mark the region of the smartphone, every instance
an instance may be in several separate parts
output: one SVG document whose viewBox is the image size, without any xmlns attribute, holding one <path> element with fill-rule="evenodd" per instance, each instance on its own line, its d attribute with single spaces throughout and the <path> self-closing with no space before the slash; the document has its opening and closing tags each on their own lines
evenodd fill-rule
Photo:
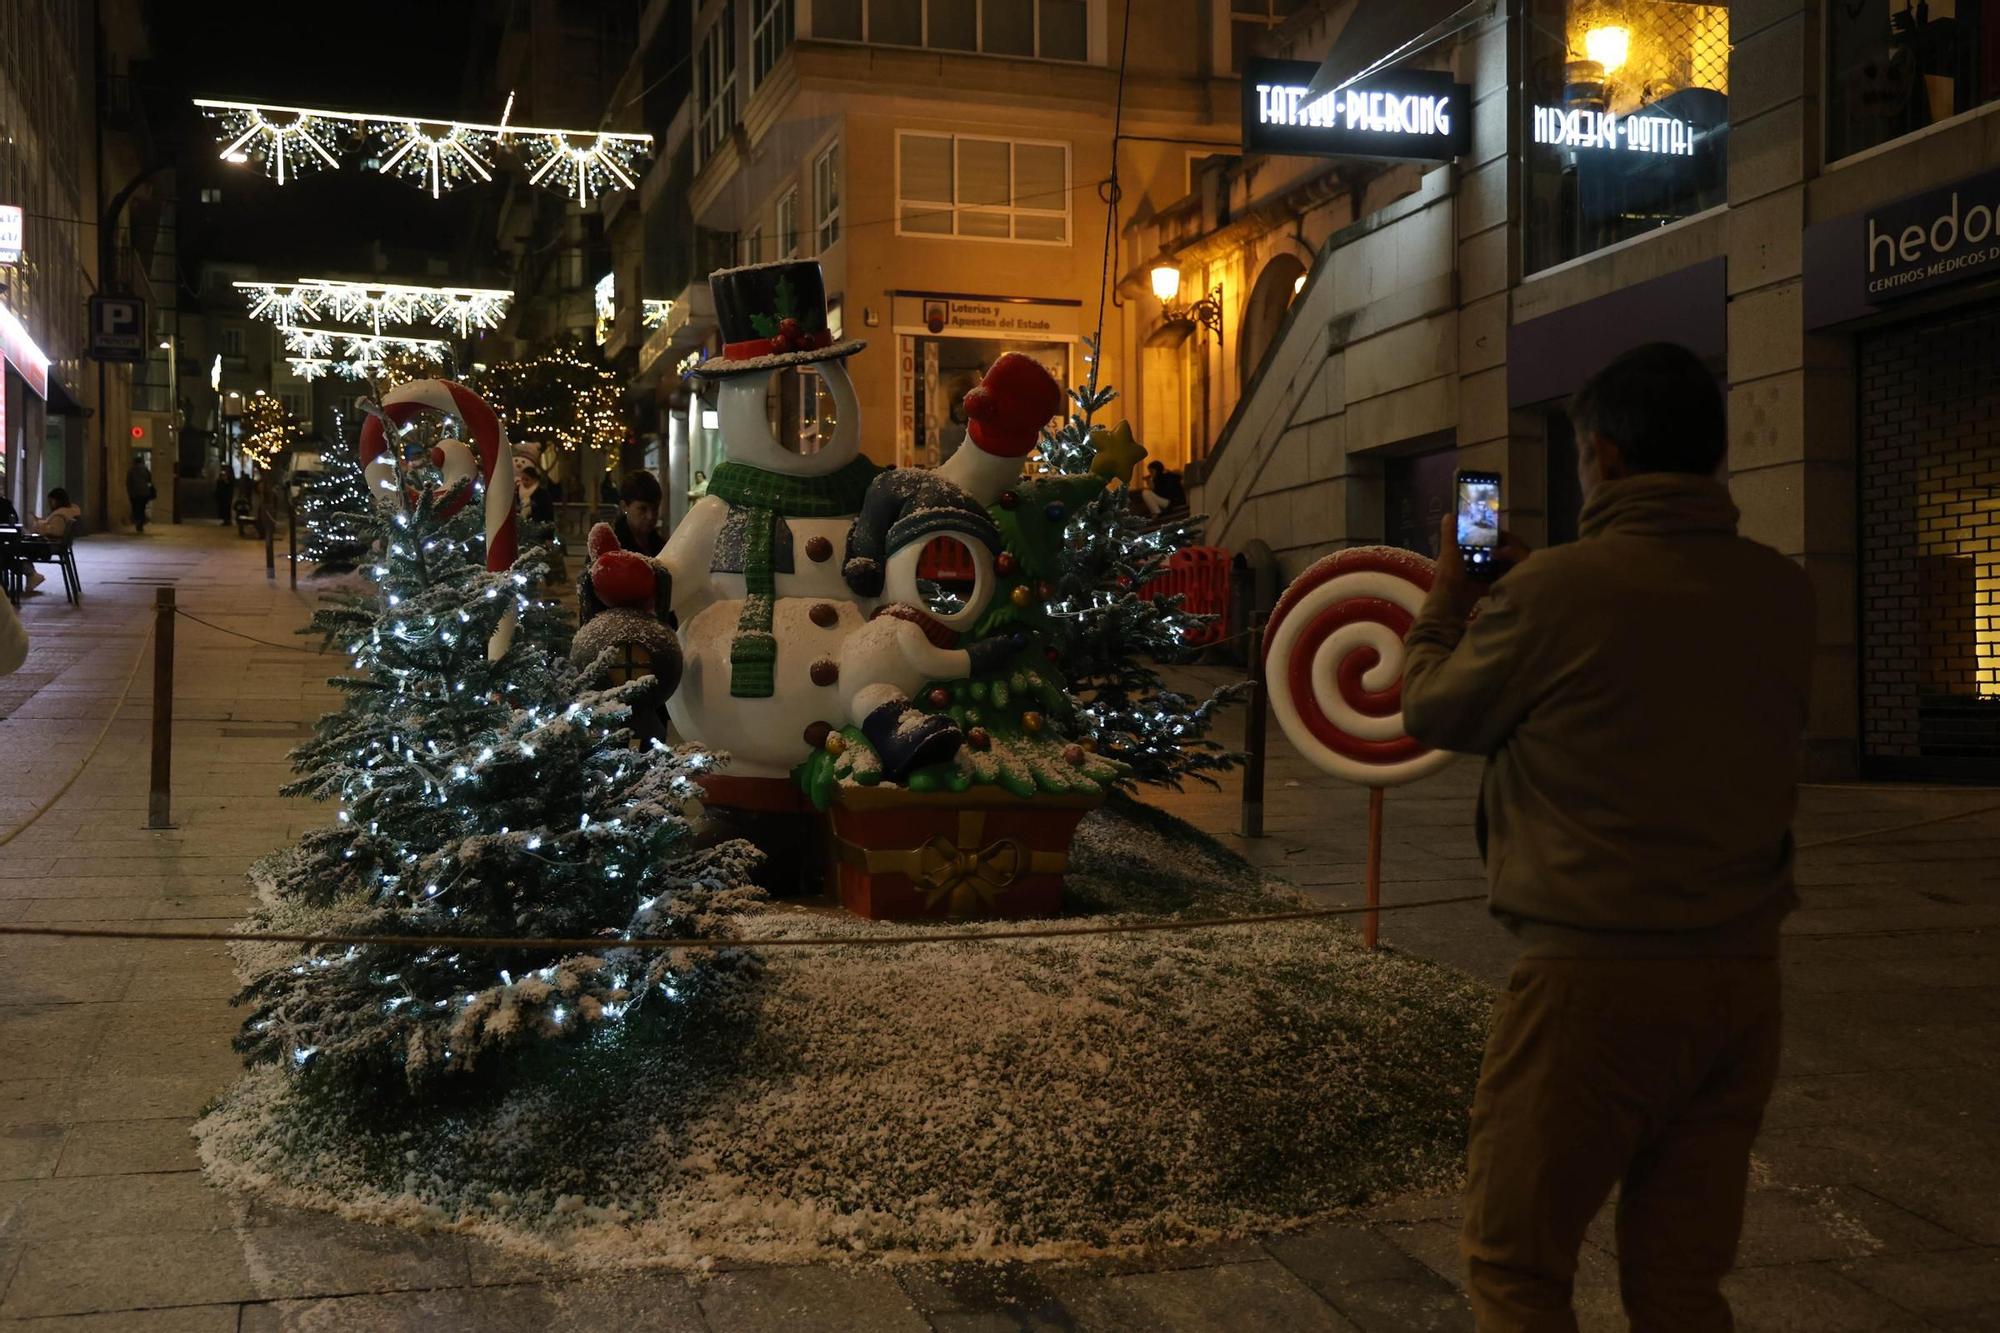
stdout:
<svg viewBox="0 0 2000 1333">
<path fill-rule="evenodd" d="M 1456 540 L 1467 571 L 1474 577 L 1491 577 L 1497 573 L 1496 557 L 1500 538 L 1500 479 L 1499 473 L 1461 470 L 1455 474 L 1456 511 Z"/>
</svg>

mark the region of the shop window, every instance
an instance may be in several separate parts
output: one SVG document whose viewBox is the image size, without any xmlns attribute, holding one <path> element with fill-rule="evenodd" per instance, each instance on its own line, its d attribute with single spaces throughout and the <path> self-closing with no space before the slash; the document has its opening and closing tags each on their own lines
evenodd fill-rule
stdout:
<svg viewBox="0 0 2000 1333">
<path fill-rule="evenodd" d="M 793 30 L 793 0 L 752 0 L 752 28 L 751 43 L 753 55 L 751 87 L 753 91 L 759 87 L 791 43 Z"/>
<path fill-rule="evenodd" d="M 1089 0 L 812 0 L 812 35 L 815 39 L 845 41 L 1080 62 L 1087 60 Z M 1272 0 L 1287 10 L 1295 0 Z"/>
<path fill-rule="evenodd" d="M 838 241 L 840 233 L 840 145 L 836 142 L 821 153 L 814 163 L 814 194 L 817 249 L 822 254 Z"/>
<path fill-rule="evenodd" d="M 763 230 L 761 226 L 753 228 L 744 235 L 743 262 L 747 264 L 755 264 L 763 262 L 764 258 Z"/>
<path fill-rule="evenodd" d="M 1904 0 L 1847 0 L 1827 6 L 1827 157 L 1829 162 L 1908 134 L 2000 98 L 2000 3 L 1995 0 L 1933 0 L 1917 5 Z"/>
<path fill-rule="evenodd" d="M 1658 0 L 1528 0 L 1523 107 L 1526 270 L 1533 272 L 1645 233 L 1723 203 L 1728 122 L 1729 6 Z"/>
<path fill-rule="evenodd" d="M 799 249 L 798 214 L 798 189 L 794 187 L 781 196 L 776 206 L 774 235 L 777 259 L 789 259 L 797 257 Z"/>
<path fill-rule="evenodd" d="M 736 124 L 735 85 L 736 66 L 734 2 L 723 5 L 715 23 L 702 36 L 696 62 L 698 131 L 697 138 L 698 162 L 705 162 L 722 144 Z"/>
<path fill-rule="evenodd" d="M 1006 140 L 904 131 L 898 134 L 898 232 L 906 234 L 1066 244 L 1069 236 L 1069 165 L 1067 144 Z"/>
</svg>

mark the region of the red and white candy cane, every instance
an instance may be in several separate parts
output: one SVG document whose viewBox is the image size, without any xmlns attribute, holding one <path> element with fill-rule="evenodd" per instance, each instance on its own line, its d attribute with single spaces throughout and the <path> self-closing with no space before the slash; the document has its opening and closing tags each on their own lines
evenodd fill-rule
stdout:
<svg viewBox="0 0 2000 1333">
<path fill-rule="evenodd" d="M 1320 560 L 1295 579 L 1280 599 L 1266 627 L 1264 645 L 1267 695 L 1286 737 L 1317 767 L 1340 778 L 1377 789 L 1423 778 L 1450 762 L 1450 754 L 1425 748 L 1405 732 L 1399 705 L 1404 636 L 1431 586 L 1433 565 L 1429 558 L 1398 548 L 1376 546 L 1342 550 Z"/>
<path fill-rule="evenodd" d="M 504 475 L 497 486 L 494 479 L 503 462 L 512 464 L 504 428 L 497 415 L 478 394 L 453 380 L 431 379 L 408 382 L 382 395 L 380 414 L 401 427 L 428 410 L 457 416 L 474 439 L 472 445 L 446 438 L 430 455 L 448 489 L 478 472 L 486 485 L 485 528 L 488 570 L 508 570 L 518 555 L 515 496 L 511 475 Z M 403 500 L 397 457 L 389 444 L 382 419 L 370 413 L 361 426 L 358 455 L 371 493 Z"/>
<path fill-rule="evenodd" d="M 391 446 L 382 418 L 402 427 L 428 410 L 457 416 L 473 439 L 471 447 L 458 439 L 444 439 L 430 454 L 447 490 L 472 476 L 475 468 L 485 484 L 484 528 L 488 571 L 508 571 L 518 556 L 517 522 L 510 450 L 500 418 L 478 394 L 454 380 L 430 379 L 405 382 L 382 396 L 379 416 L 371 412 L 364 420 L 359 435 L 359 457 L 370 492 L 379 501 L 390 496 L 400 507 L 406 499 L 400 478 L 399 455 Z M 511 642 L 515 620 L 511 610 L 489 641 L 489 659 L 497 661 Z M 448 503 L 448 514 L 464 503 L 463 495 Z"/>
</svg>

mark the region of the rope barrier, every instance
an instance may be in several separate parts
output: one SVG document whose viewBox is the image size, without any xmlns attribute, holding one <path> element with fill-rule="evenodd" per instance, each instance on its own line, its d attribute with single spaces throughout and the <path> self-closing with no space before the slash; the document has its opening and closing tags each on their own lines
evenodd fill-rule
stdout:
<svg viewBox="0 0 2000 1333">
<path fill-rule="evenodd" d="M 758 949 L 812 947 L 883 947 L 1047 939 L 1181 931 L 1314 920 L 1367 913 L 1419 909 L 1486 901 L 1484 893 L 1393 904 L 1323 908 L 1243 916 L 1115 923 L 1097 926 L 968 931 L 944 934 L 680 939 L 531 938 L 519 939 L 472 936 L 379 935 L 365 936 L 306 933 L 253 933 L 202 931 L 147 931 L 112 928 L 0 925 L 0 935 L 95 939 L 318 945 L 370 945 L 411 948 L 439 948 L 514 951 L 527 949 L 574 952 L 634 949 L 644 951 Z"/>
<path fill-rule="evenodd" d="M 174 614 L 217 632 L 273 649 L 317 655 L 327 655 L 325 648 L 305 647 L 295 644 L 279 643 L 259 638 L 215 624 L 176 607 Z"/>
</svg>

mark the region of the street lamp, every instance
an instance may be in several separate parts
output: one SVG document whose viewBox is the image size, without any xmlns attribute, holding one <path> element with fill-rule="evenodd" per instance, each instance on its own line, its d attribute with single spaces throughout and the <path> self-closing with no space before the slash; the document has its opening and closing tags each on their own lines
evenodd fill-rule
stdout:
<svg viewBox="0 0 2000 1333">
<path fill-rule="evenodd" d="M 1162 264 L 1152 268 L 1150 276 L 1152 290 L 1156 298 L 1164 305 L 1172 301 L 1178 295 L 1181 277 L 1179 269 L 1174 265 Z"/>
</svg>

